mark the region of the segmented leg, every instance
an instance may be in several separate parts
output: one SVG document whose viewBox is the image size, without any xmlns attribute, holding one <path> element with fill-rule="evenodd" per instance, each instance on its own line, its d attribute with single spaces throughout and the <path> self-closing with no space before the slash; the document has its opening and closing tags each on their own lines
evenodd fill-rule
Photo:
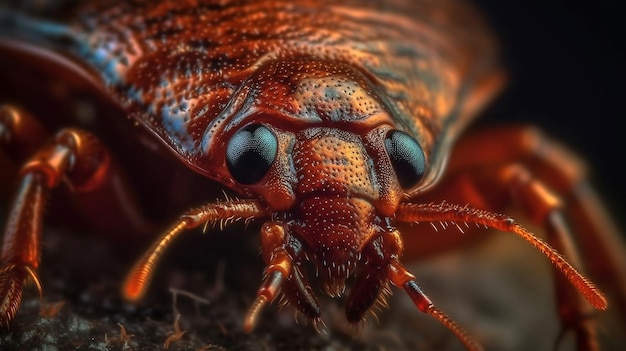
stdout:
<svg viewBox="0 0 626 351">
<path fill-rule="evenodd" d="M 403 289 L 411 299 L 417 308 L 422 312 L 430 315 L 442 324 L 457 336 L 457 338 L 461 341 L 468 351 L 479 351 L 483 350 L 482 346 L 475 341 L 465 330 L 460 327 L 449 317 L 436 307 L 426 294 L 418 286 L 413 275 L 408 272 L 399 262 L 393 262 L 390 266 L 390 281 L 396 286 Z"/>
<path fill-rule="evenodd" d="M 491 165 L 501 165 L 517 163 L 526 168 L 529 172 L 557 201 L 558 208 L 572 228 L 571 235 L 578 245 L 585 267 L 593 278 L 602 286 L 606 286 L 616 293 L 615 303 L 622 315 L 626 315 L 626 246 L 620 232 L 607 214 L 608 213 L 587 181 L 587 168 L 576 156 L 562 146 L 551 141 L 534 128 L 526 127 L 507 127 L 474 134 L 463 140 L 456 149 L 450 164 L 453 172 Z M 542 212 L 528 207 L 527 211 L 536 224 L 542 224 L 539 218 L 533 216 Z M 490 184 L 484 180 L 476 189 L 482 192 L 488 191 Z M 518 201 L 515 194 L 505 192 L 511 201 Z"/>
<path fill-rule="evenodd" d="M 571 233 L 563 218 L 562 205 L 558 198 L 553 195 L 540 181 L 532 177 L 528 170 L 518 165 L 515 165 L 501 169 L 503 185 L 512 190 L 513 195 L 527 210 L 537 223 L 542 223 L 545 229 L 546 239 L 555 249 L 564 254 L 572 265 L 579 268 L 583 266 Z M 555 284 L 556 300 L 559 307 L 558 311 L 563 325 L 564 330 L 573 330 L 577 337 L 578 350 L 598 350 L 595 327 L 590 318 L 593 311 L 570 286 L 560 273 L 555 276 Z"/>
<path fill-rule="evenodd" d="M 86 189 L 72 198 L 82 217 L 87 219 L 99 232 L 106 233 L 108 237 L 127 243 L 130 239 L 127 234 L 130 230 L 134 233 L 154 233 L 154 227 L 142 214 L 135 198 L 133 188 L 129 186 L 128 182 L 121 169 L 114 158 L 108 157 L 107 177 L 98 186 L 91 189 Z M 34 116 L 24 109 L 8 104 L 0 105 L 0 153 L 7 156 L 10 162 L 7 166 L 12 168 L 23 164 L 49 140 L 51 135 L 39 122 Z M 5 179 L 5 184 L 14 174 L 2 174 Z"/>
<path fill-rule="evenodd" d="M 110 157 L 109 152 L 96 137 L 82 130 L 74 129 L 64 129 L 53 138 L 32 115 L 20 108 L 6 104 L 0 106 L 0 150 L 13 164 L 22 165 L 18 175 L 18 191 L 11 205 L 4 230 L 0 274 L 0 295 L 2 299 L 0 307 L 0 323 L 9 323 L 19 305 L 24 283 L 31 281 L 40 289 L 36 273 L 39 262 L 40 242 L 42 227 L 42 213 L 47 201 L 49 190 L 64 183 L 77 193 L 73 198 L 83 218 L 89 218 L 100 231 L 125 243 L 129 242 L 128 232 L 138 233 L 147 231 L 150 227 L 139 212 L 130 190 L 115 161 Z M 15 176 L 3 174 L 9 179 Z"/>
<path fill-rule="evenodd" d="M 293 263 L 292 258 L 285 248 L 284 244 L 285 236 L 285 231 L 282 225 L 274 223 L 266 223 L 263 227 L 261 232 L 262 250 L 267 266 L 265 270 L 263 282 L 257 293 L 257 297 L 251 306 L 244 321 L 244 329 L 249 332 L 253 330 L 258 319 L 259 314 L 265 306 L 276 298 L 285 279 L 291 275 Z"/>
<path fill-rule="evenodd" d="M 434 318 L 452 332 L 463 344 L 470 351 L 479 351 L 483 350 L 482 346 L 478 343 L 462 328 L 453 320 L 439 309 L 419 287 L 415 279 L 414 275 L 407 271 L 399 261 L 403 248 L 401 236 L 397 230 L 382 233 L 381 239 L 385 242 L 384 247 L 387 248 L 385 256 L 386 266 L 386 274 L 389 281 L 395 286 L 404 290 L 411 299 L 416 307 L 422 312 L 427 314 Z M 415 214 L 410 205 L 399 209 L 400 220 L 406 220 L 402 216 L 411 216 Z"/>
<path fill-rule="evenodd" d="M 40 286 L 36 273 L 39 264 L 42 217 L 49 190 L 57 186 L 65 179 L 76 191 L 88 191 L 97 187 L 104 181 L 108 170 L 109 158 L 108 153 L 95 137 L 85 131 L 73 129 L 64 129 L 55 136 L 53 141 L 39 149 L 22 167 L 19 174 L 19 190 L 12 204 L 4 232 L 3 243 L 0 259 L 0 324 L 8 324 L 14 316 L 20 303 L 23 285 L 32 280 L 39 288 Z"/>
<path fill-rule="evenodd" d="M 568 152 L 559 146 L 547 140 L 533 128 L 502 128 L 472 135 L 460 142 L 450 162 L 449 176 L 440 183 L 446 194 L 438 193 L 434 196 L 492 211 L 501 211 L 512 204 L 518 204 L 524 209 L 531 221 L 545 228 L 545 238 L 554 248 L 563 253 L 574 266 L 580 267 L 581 261 L 594 263 L 589 266 L 593 279 L 610 278 L 610 283 L 603 279 L 598 282 L 618 292 L 621 305 L 625 298 L 626 265 L 623 245 L 615 228 L 610 222 L 594 196 L 590 196 L 584 177 L 584 167 Z M 560 318 L 565 329 L 575 331 L 579 350 L 597 350 L 595 327 L 589 319 L 591 309 L 571 287 L 561 274 L 557 274 L 555 285 Z M 579 258 L 576 242 L 584 244 L 590 241 L 594 251 L 584 251 L 583 260 Z M 575 231 L 571 232 L 564 219 L 572 217 Z M 579 283 L 572 282 L 580 289 Z"/>
<path fill-rule="evenodd" d="M 261 250 L 266 266 L 263 282 L 257 293 L 257 297 L 250 308 L 244 321 L 244 329 L 249 332 L 253 330 L 257 322 L 261 310 L 278 296 L 279 291 L 283 293 L 284 303 L 288 302 L 312 321 L 316 329 L 324 323 L 320 320 L 320 308 L 319 303 L 312 292 L 305 272 L 300 271 L 299 264 L 303 255 L 303 245 L 299 239 L 288 234 L 288 230 L 283 224 L 275 222 L 268 222 L 263 225 L 261 232 Z"/>
</svg>

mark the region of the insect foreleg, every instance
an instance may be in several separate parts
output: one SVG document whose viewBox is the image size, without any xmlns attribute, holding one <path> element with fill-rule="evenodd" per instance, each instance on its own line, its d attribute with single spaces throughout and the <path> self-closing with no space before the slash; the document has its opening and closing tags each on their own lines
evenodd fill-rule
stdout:
<svg viewBox="0 0 626 351">
<path fill-rule="evenodd" d="M 396 247 L 399 253 L 388 255 L 387 275 L 390 282 L 397 287 L 404 290 L 419 310 L 431 316 L 437 320 L 452 332 L 465 346 L 470 351 L 478 351 L 483 350 L 482 346 L 475 341 L 464 329 L 459 326 L 448 316 L 438 309 L 425 293 L 418 286 L 414 275 L 407 271 L 399 261 L 399 254 L 402 249 L 401 239 L 398 231 L 391 231 L 383 234 L 381 239 L 385 240 L 388 247 Z"/>
<path fill-rule="evenodd" d="M 4 232 L 2 250 L 0 260 L 0 295 L 2 299 L 0 306 L 0 324 L 7 324 L 12 320 L 21 301 L 22 289 L 25 282 L 32 280 L 39 289 L 42 290 L 36 274 L 40 259 L 40 246 L 43 223 L 43 214 L 49 191 L 66 180 L 75 191 L 91 191 L 104 184 L 109 172 L 110 158 L 108 151 L 94 136 L 82 130 L 74 129 L 65 129 L 60 131 L 50 143 L 41 148 L 22 166 L 19 176 L 20 188 L 12 204 Z"/>
<path fill-rule="evenodd" d="M 244 329 L 249 332 L 253 330 L 258 319 L 259 314 L 265 305 L 272 302 L 279 292 L 284 280 L 292 273 L 293 260 L 292 256 L 287 252 L 285 245 L 285 231 L 283 225 L 271 222 L 264 225 L 261 232 L 262 251 L 267 265 L 262 284 L 257 293 L 257 297 L 251 306 L 245 318 Z"/>
<path fill-rule="evenodd" d="M 580 269 L 585 269 L 587 274 L 613 297 L 613 307 L 623 311 L 626 304 L 626 258 L 623 241 L 618 230 L 609 218 L 602 204 L 589 186 L 587 179 L 587 166 L 569 150 L 548 138 L 535 128 L 515 126 L 495 128 L 472 133 L 460 140 L 451 158 L 447 176 L 440 183 L 444 193 L 425 196 L 419 200 L 424 202 L 438 198 L 451 199 L 457 203 L 468 203 L 473 206 L 490 211 L 504 211 L 512 206 L 521 209 L 529 221 L 543 229 L 540 233 L 547 243 L 566 258 L 571 266 Z M 585 283 L 576 278 L 577 282 L 571 280 L 575 275 L 564 276 L 562 267 L 556 266 L 555 289 L 557 309 L 563 331 L 574 331 L 580 349 L 597 351 L 596 321 L 591 318 L 593 309 L 573 288 L 570 282 L 587 298 L 596 309 L 604 305 L 603 299 L 598 299 L 595 293 L 589 293 Z M 532 243 L 536 239 L 527 237 Z"/>
</svg>

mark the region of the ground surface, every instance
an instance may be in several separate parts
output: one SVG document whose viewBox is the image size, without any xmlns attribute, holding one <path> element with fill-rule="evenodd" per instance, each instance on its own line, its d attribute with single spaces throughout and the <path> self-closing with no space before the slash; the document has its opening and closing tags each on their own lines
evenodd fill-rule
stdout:
<svg viewBox="0 0 626 351">
<path fill-rule="evenodd" d="M 454 337 L 442 327 L 417 311 L 403 294 L 396 290 L 389 309 L 379 313 L 379 323 L 372 319 L 357 333 L 345 323 L 340 302 L 325 302 L 323 306 L 326 332 L 319 334 L 308 323 L 297 324 L 289 307 L 280 311 L 273 305 L 265 311 L 258 330 L 251 334 L 242 332 L 242 319 L 260 280 L 262 266 L 257 254 L 254 240 L 247 240 L 245 236 L 229 238 L 219 233 L 189 237 L 174 247 L 159 270 L 149 297 L 140 306 L 131 306 L 122 301 L 119 294 L 119 285 L 127 265 L 111 244 L 95 237 L 70 235 L 50 230 L 46 235 L 41 275 L 44 287 L 44 306 L 51 308 L 62 302 L 59 312 L 49 317 L 39 316 L 40 305 L 36 292 L 30 290 L 13 324 L 0 332 L 0 350 L 164 350 L 166 341 L 170 339 L 168 350 L 464 350 Z M 505 235 L 492 235 L 493 239 L 479 247 L 438 257 L 411 267 L 423 288 L 438 305 L 472 333 L 489 350 L 551 350 L 559 330 L 553 311 L 549 272 L 543 259 L 522 241 Z M 604 323 L 601 330 L 606 350 L 618 350 L 626 341 L 616 326 Z M 177 311 L 180 315 L 179 326 L 185 332 L 179 339 L 172 337 L 175 331 L 174 321 Z M 571 340 L 566 339 L 558 350 L 573 350 Z M 128 335 L 123 336 L 122 325 Z"/>
</svg>

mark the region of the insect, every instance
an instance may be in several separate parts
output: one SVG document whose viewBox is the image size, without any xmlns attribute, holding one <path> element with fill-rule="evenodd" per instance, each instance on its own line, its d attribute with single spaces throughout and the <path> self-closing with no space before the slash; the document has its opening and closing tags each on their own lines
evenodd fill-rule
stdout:
<svg viewBox="0 0 626 351">
<path fill-rule="evenodd" d="M 563 215 L 575 214 L 576 226 L 599 243 L 598 269 L 623 282 L 623 247 L 615 233 L 606 234 L 601 208 L 594 205 L 593 195 L 578 192 L 583 173 L 569 154 L 529 128 L 504 128 L 495 133 L 460 136 L 463 130 L 502 87 L 503 75 L 491 34 L 474 11 L 461 2 L 361 1 L 339 5 L 328 2 L 95 1 L 84 4 L 51 4 L 42 17 L 36 10 L 6 8 L 0 11 L 1 52 L 52 67 L 77 85 L 89 86 L 127 114 L 142 142 L 153 148 L 166 150 L 195 172 L 239 193 L 240 199 L 213 201 L 183 213 L 141 257 L 123 285 L 123 295 L 130 300 L 142 299 L 162 252 L 182 233 L 209 223 L 239 219 L 265 221 L 260 232 L 262 257 L 267 263 L 261 285 L 244 321 L 244 330 L 253 330 L 263 309 L 279 296 L 317 324 L 321 308 L 313 286 L 332 296 L 346 295 L 346 319 L 358 324 L 375 304 L 385 299 L 392 285 L 406 292 L 418 309 L 442 323 L 470 350 L 481 349 L 477 342 L 433 303 L 399 259 L 418 249 L 410 237 L 416 238 L 402 223 L 425 222 L 483 225 L 519 235 L 544 254 L 561 274 L 555 281 L 561 323 L 576 332 L 581 349 L 595 349 L 595 327 L 586 317 L 590 308 L 607 309 L 606 297 L 553 247 L 579 265 Z M 97 128 L 62 128 L 50 138 L 41 115 L 28 113 L 29 106 L 3 105 L 0 128 L 7 153 L 21 163 L 18 194 L 9 209 L 0 268 L 1 323 L 9 324 L 20 304 L 23 284 L 31 280 L 41 289 L 37 276 L 42 226 L 41 215 L 50 190 L 66 183 L 75 191 L 88 193 L 117 188 L 120 170 L 108 145 L 101 141 Z M 523 206 L 532 220 L 545 227 L 546 241 L 538 238 L 507 216 L 494 213 L 512 202 Z M 562 206 L 561 197 L 573 198 L 569 207 Z M 76 120 L 73 124 L 89 126 L 90 121 Z M 106 119 L 99 124 L 120 124 Z"/>
</svg>

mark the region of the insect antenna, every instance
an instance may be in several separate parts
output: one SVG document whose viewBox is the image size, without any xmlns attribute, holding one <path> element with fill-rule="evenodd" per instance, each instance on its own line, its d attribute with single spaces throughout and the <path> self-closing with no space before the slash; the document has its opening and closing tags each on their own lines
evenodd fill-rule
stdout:
<svg viewBox="0 0 626 351">
<path fill-rule="evenodd" d="M 157 241 L 153 245 L 135 265 L 127 277 L 123 287 L 123 295 L 127 300 L 134 301 L 138 301 L 144 296 L 153 275 L 154 268 L 168 246 L 173 239 L 187 228 L 187 222 L 181 219 Z"/>
<path fill-rule="evenodd" d="M 122 289 L 122 293 L 125 299 L 132 301 L 138 301 L 144 296 L 153 275 L 156 265 L 173 239 L 186 230 L 195 228 L 205 223 L 231 218 L 253 218 L 266 217 L 267 213 L 265 207 L 258 201 L 250 200 L 248 201 L 235 201 L 220 203 L 208 204 L 196 209 L 194 209 L 180 216 L 179 220 L 152 245 L 134 266 L 127 277 Z"/>
<path fill-rule="evenodd" d="M 401 204 L 396 213 L 396 218 L 401 221 L 440 221 L 471 222 L 484 225 L 499 230 L 516 234 L 528 242 L 547 257 L 551 262 L 589 302 L 595 308 L 599 310 L 606 310 L 608 303 L 605 296 L 597 287 L 580 273 L 562 256 L 552 247 L 517 223 L 511 218 L 506 216 L 463 206 L 454 205 L 444 202 L 440 204 Z"/>
</svg>

